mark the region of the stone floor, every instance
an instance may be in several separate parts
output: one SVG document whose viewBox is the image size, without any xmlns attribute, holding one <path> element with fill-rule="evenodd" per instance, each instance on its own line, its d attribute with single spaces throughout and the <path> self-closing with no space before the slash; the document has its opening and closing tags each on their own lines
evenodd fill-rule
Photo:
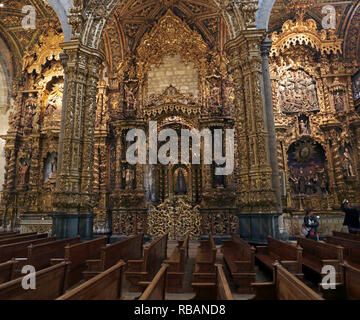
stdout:
<svg viewBox="0 0 360 320">
<path fill-rule="evenodd" d="M 192 275 L 194 267 L 197 250 L 199 243 L 196 241 L 190 241 L 189 248 L 189 259 L 188 259 L 185 267 L 184 288 L 184 293 L 180 294 L 166 294 L 166 300 L 191 300 L 195 295 L 191 286 L 192 280 Z M 235 300 L 246 300 L 251 299 L 254 295 L 241 295 L 237 294 L 233 285 L 230 280 L 229 273 L 225 267 L 224 269 L 233 294 Z M 132 293 L 128 291 L 128 283 L 124 278 L 123 285 L 123 295 L 125 298 L 125 300 L 131 300 L 135 298 L 139 297 L 139 293 Z M 270 276 L 264 273 L 256 266 L 256 282 L 271 282 L 271 274 Z M 178 242 L 169 240 L 168 243 L 168 258 L 176 246 Z M 218 246 L 217 259 L 217 263 L 223 264 L 223 259 L 220 248 L 222 246 Z"/>
</svg>

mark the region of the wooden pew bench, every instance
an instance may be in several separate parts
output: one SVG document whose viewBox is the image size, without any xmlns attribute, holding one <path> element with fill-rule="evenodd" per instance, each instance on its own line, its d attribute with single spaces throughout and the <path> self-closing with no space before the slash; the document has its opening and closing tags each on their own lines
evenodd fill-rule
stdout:
<svg viewBox="0 0 360 320">
<path fill-rule="evenodd" d="M 189 246 L 189 241 L 190 237 L 189 233 L 185 236 L 185 240 L 178 241 L 178 245 L 173 251 L 169 259 L 163 262 L 169 265 L 167 273 L 167 292 L 172 293 L 183 293 L 183 282 L 185 271 L 185 264 L 187 260 L 189 253 L 188 254 Z"/>
<path fill-rule="evenodd" d="M 348 300 L 360 300 L 360 269 L 355 268 L 351 266 L 346 263 L 345 263 L 341 265 L 341 266 L 343 270 L 344 283 L 343 283 L 345 291 L 345 298 Z"/>
<path fill-rule="evenodd" d="M 104 246 L 100 249 L 100 256 L 96 259 L 93 258 L 86 261 L 87 268 L 83 273 L 84 280 L 88 280 L 104 271 L 118 263 L 121 260 L 126 261 L 136 259 L 141 259 L 143 251 L 143 234 L 138 234 L 110 245 Z"/>
<path fill-rule="evenodd" d="M 355 241 L 359 241 L 360 243 L 360 233 L 358 234 L 350 234 L 341 232 L 333 231 L 333 236 L 335 237 L 342 238 Z"/>
<path fill-rule="evenodd" d="M 167 259 L 167 248 L 168 234 L 166 234 L 151 243 L 151 244 L 144 248 L 143 258 L 138 260 L 128 260 L 128 268 L 125 274 L 126 275 L 126 279 L 130 282 L 130 286 L 129 290 L 132 292 L 142 292 L 142 286 L 141 282 L 151 281 L 161 267 L 163 261 Z"/>
<path fill-rule="evenodd" d="M 197 252 L 195 264 L 195 268 L 194 272 L 195 274 L 200 273 L 215 273 L 215 266 L 217 250 L 212 234 L 209 235 L 209 240 L 200 240 L 200 245 L 197 250 Z"/>
<path fill-rule="evenodd" d="M 22 277 L 0 285 L 0 300 L 51 300 L 55 299 L 60 296 L 64 293 L 64 284 L 66 280 L 67 270 L 68 264 L 64 262 L 37 272 L 36 273 L 36 290 L 27 290 L 23 289 L 22 284 L 23 279 Z"/>
<path fill-rule="evenodd" d="M 65 255 L 64 259 L 51 259 L 51 264 L 54 265 L 60 262 L 66 261 L 70 262 L 69 271 L 68 282 L 65 287 L 66 289 L 80 282 L 83 278 L 83 272 L 87 269 L 86 261 L 90 259 L 100 259 L 101 249 L 106 246 L 107 241 L 107 237 L 103 237 L 101 238 L 81 243 L 71 244 L 66 245 L 65 250 Z"/>
<path fill-rule="evenodd" d="M 120 261 L 115 265 L 84 283 L 61 296 L 56 300 L 117 300 L 121 299 L 122 293 L 122 281 L 125 264 L 125 261 Z"/>
<path fill-rule="evenodd" d="M 29 244 L 28 249 L 27 258 L 15 258 L 19 262 L 16 267 L 15 274 L 16 277 L 21 277 L 21 270 L 24 265 L 29 265 L 34 266 L 37 271 L 47 268 L 51 265 L 51 259 L 64 259 L 65 253 L 65 246 L 69 244 L 73 244 L 80 243 L 80 238 L 79 236 L 75 238 L 59 240 L 40 244 Z"/>
<path fill-rule="evenodd" d="M 256 283 L 252 284 L 254 288 L 255 292 L 255 296 L 254 300 L 324 300 L 321 296 L 308 287 L 299 279 L 288 271 L 278 263 L 274 263 L 274 273 L 273 277 L 274 281 L 271 283 Z"/>
<path fill-rule="evenodd" d="M 139 300 L 165 300 L 166 290 L 167 272 L 169 265 L 165 263 L 164 263 L 152 281 L 148 283 L 149 282 L 144 282 L 141 284 L 146 285 L 147 285 L 147 287 L 143 294 L 140 296 Z"/>
<path fill-rule="evenodd" d="M 15 265 L 18 262 L 14 261 L 7 261 L 9 262 L 1 263 L 0 266 L 0 284 L 2 284 L 11 281 L 14 277 L 13 278 Z"/>
<path fill-rule="evenodd" d="M 12 236 L 16 236 L 20 234 L 17 232 L 0 232 L 0 238 L 10 237 Z"/>
<path fill-rule="evenodd" d="M 316 241 L 303 238 L 298 238 L 298 244 L 303 250 L 303 266 L 313 271 L 321 277 L 321 273 L 324 266 L 328 265 L 332 265 L 335 269 L 337 273 L 337 282 L 341 282 L 341 277 L 342 277 L 340 265 L 343 263 L 343 248 L 339 246 L 333 245 L 326 243 Z"/>
<path fill-rule="evenodd" d="M 242 239 L 238 235 L 232 234 L 232 240 L 222 240 L 223 245 L 221 249 L 223 255 L 224 261 L 230 271 L 232 279 L 236 286 L 238 294 L 247 293 L 252 291 L 251 283 L 255 282 L 256 277 L 255 268 L 255 248 L 250 245 Z"/>
<path fill-rule="evenodd" d="M 192 285 L 196 295 L 195 294 L 194 300 L 234 300 L 233 296 L 231 291 L 223 269 L 223 266 L 219 264 L 215 264 L 216 272 L 215 277 L 212 282 L 193 282 Z"/>
<path fill-rule="evenodd" d="M 273 271 L 272 269 L 275 262 L 276 261 L 280 262 L 283 266 L 285 268 L 290 272 L 301 278 L 303 277 L 302 268 L 302 253 L 303 249 L 299 246 L 295 246 L 289 243 L 282 241 L 269 237 L 268 240 L 268 246 L 263 246 L 257 247 L 256 259 L 269 270 Z"/>
<path fill-rule="evenodd" d="M 28 252 L 28 247 L 32 244 L 37 245 L 35 244 L 39 244 L 56 241 L 55 240 L 57 239 L 54 237 L 50 238 L 46 238 L 30 240 L 22 242 L 9 244 L 0 246 L 0 263 L 9 261 L 10 260 L 14 258 L 23 258 L 27 256 Z"/>
<path fill-rule="evenodd" d="M 327 243 L 343 247 L 343 259 L 349 264 L 358 269 L 360 269 L 360 241 L 356 241 L 345 238 L 333 237 L 328 237 L 326 240 Z"/>
<path fill-rule="evenodd" d="M 13 237 L 8 238 L 0 239 L 0 246 L 3 245 L 14 243 L 22 242 L 31 240 L 47 238 L 48 236 L 48 234 L 46 233 L 44 234 L 29 234 Z"/>
</svg>

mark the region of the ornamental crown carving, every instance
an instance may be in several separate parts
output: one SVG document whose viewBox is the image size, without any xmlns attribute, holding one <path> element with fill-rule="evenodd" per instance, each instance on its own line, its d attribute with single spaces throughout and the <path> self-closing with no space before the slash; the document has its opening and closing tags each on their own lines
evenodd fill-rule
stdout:
<svg viewBox="0 0 360 320">
<path fill-rule="evenodd" d="M 38 42 L 31 51 L 27 51 L 23 59 L 23 72 L 31 73 L 35 70 L 37 74 L 41 74 L 42 67 L 46 62 L 55 59 L 56 61 L 60 61 L 60 54 L 62 51 L 59 44 L 64 42 L 64 38 L 62 33 L 58 33 L 54 28 L 50 28 L 40 36 Z"/>
<path fill-rule="evenodd" d="M 137 50 L 138 61 L 142 61 L 138 65 L 138 73 L 143 74 L 149 71 L 150 65 L 160 66 L 163 56 L 170 55 L 180 54 L 185 64 L 186 64 L 192 61 L 197 66 L 199 70 L 204 70 L 206 66 L 206 56 L 209 49 L 207 45 L 199 34 L 193 30 L 170 10 L 161 18 L 157 24 L 149 33 L 145 35 L 140 45 Z"/>
<path fill-rule="evenodd" d="M 274 32 L 271 36 L 273 43 L 270 55 L 274 56 L 278 56 L 291 48 L 299 45 L 304 46 L 308 46 L 321 53 L 322 54 L 342 54 L 342 48 L 343 40 L 336 37 L 334 30 L 318 30 L 315 20 L 311 19 L 304 20 L 299 18 L 297 21 L 288 20 L 283 25 L 281 33 Z"/>
</svg>

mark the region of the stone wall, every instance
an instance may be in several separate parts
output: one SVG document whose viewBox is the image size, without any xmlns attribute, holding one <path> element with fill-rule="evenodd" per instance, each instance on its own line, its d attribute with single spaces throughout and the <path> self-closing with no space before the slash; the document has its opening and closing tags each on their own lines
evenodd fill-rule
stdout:
<svg viewBox="0 0 360 320">
<path fill-rule="evenodd" d="M 158 95 L 164 92 L 164 90 L 171 85 L 175 87 L 182 93 L 187 95 L 191 94 L 195 97 L 198 97 L 199 91 L 199 85 L 198 87 L 199 79 L 198 72 L 193 63 L 190 63 L 187 65 L 183 62 L 180 55 L 173 56 L 164 56 L 161 66 L 157 67 L 155 65 L 151 66 L 151 71 L 148 72 L 148 96 L 153 94 Z"/>
</svg>

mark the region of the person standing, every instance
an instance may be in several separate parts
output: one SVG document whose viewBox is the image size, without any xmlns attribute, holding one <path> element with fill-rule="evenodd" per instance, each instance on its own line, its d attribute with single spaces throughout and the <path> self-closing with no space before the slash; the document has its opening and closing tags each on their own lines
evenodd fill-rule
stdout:
<svg viewBox="0 0 360 320">
<path fill-rule="evenodd" d="M 318 228 L 320 224 L 317 218 L 311 210 L 307 210 L 304 219 L 304 225 L 308 232 L 306 235 L 306 238 L 309 239 L 317 241 L 319 240 L 319 237 Z"/>
<path fill-rule="evenodd" d="M 351 234 L 355 234 L 360 230 L 359 211 L 360 213 L 359 207 L 358 205 L 352 204 L 349 200 L 345 199 L 342 204 L 342 210 L 345 214 L 345 217 L 343 225 L 348 227 L 349 233 Z"/>
</svg>

